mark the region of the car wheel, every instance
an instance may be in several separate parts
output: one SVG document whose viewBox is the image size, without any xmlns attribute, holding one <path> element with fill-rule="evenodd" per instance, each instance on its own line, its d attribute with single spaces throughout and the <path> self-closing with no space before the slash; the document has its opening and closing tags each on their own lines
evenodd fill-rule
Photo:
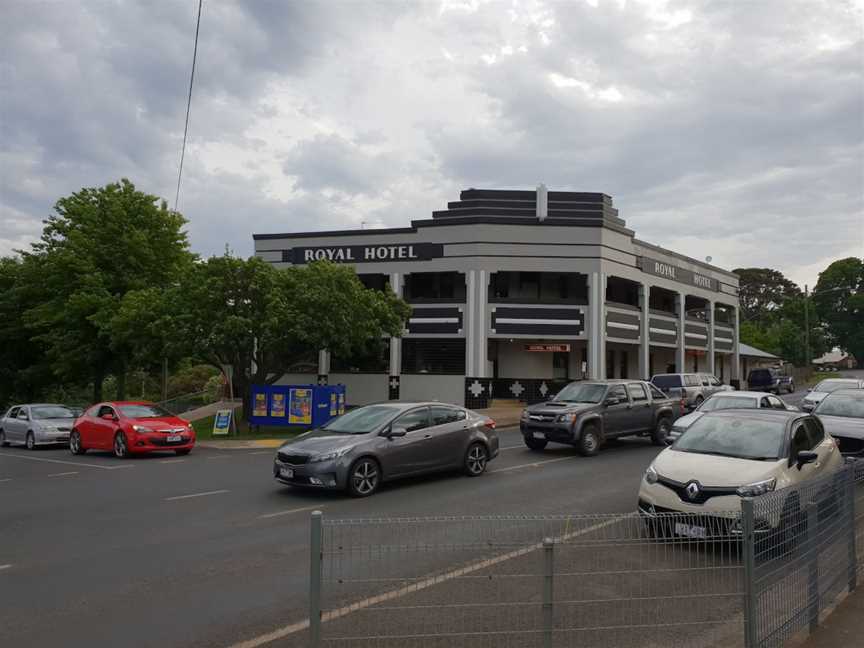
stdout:
<svg viewBox="0 0 864 648">
<path fill-rule="evenodd" d="M 694 403 L 694 408 L 698 408 L 704 402 L 704 398 L 702 395 L 698 395 Z"/>
<path fill-rule="evenodd" d="M 578 445 L 578 452 L 584 456 L 593 456 L 598 453 L 600 445 L 600 437 L 595 424 L 587 424 L 582 431 Z"/>
<path fill-rule="evenodd" d="M 185 449 L 181 449 L 175 450 L 175 454 L 179 456 L 183 456 L 188 455 L 191 451 L 191 449 L 187 448 Z"/>
<path fill-rule="evenodd" d="M 70 436 L 70 452 L 74 455 L 83 455 L 86 451 L 82 444 L 80 434 L 77 430 L 73 430 Z"/>
<path fill-rule="evenodd" d="M 658 421 L 652 436 L 652 444 L 659 446 L 665 446 L 671 431 L 671 420 L 667 417 L 661 417 Z"/>
<path fill-rule="evenodd" d="M 473 477 L 479 476 L 485 472 L 488 462 L 488 449 L 481 443 L 474 443 L 467 449 L 464 465 L 464 470 L 467 475 Z"/>
<path fill-rule="evenodd" d="M 32 451 L 36 449 L 35 438 L 33 432 L 27 432 L 25 444 L 27 449 Z"/>
<path fill-rule="evenodd" d="M 795 386 L 794 383 L 790 383 L 788 393 L 792 394 L 795 390 Z"/>
<path fill-rule="evenodd" d="M 9 443 L 6 438 L 4 430 L 0 430 L 0 447 L 8 447 Z"/>
<path fill-rule="evenodd" d="M 544 439 L 538 439 L 531 436 L 524 436 L 524 441 L 526 446 L 530 449 L 535 451 L 539 451 L 544 450 L 548 443 L 548 440 Z"/>
<path fill-rule="evenodd" d="M 379 465 L 373 458 L 360 458 L 352 467 L 349 474 L 348 483 L 348 489 L 350 494 L 355 497 L 366 497 L 374 494 L 377 490 L 380 483 L 380 475 L 381 473 Z"/>
<path fill-rule="evenodd" d="M 129 452 L 125 436 L 122 432 L 118 432 L 115 436 L 114 440 L 113 449 L 114 456 L 121 459 L 128 457 Z"/>
</svg>

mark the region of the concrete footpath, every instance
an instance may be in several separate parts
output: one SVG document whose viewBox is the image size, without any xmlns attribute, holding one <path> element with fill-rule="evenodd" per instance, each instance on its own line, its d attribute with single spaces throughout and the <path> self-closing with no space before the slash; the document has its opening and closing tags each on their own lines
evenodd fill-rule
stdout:
<svg viewBox="0 0 864 648">
<path fill-rule="evenodd" d="M 844 599 L 824 620 L 818 629 L 812 634 L 792 643 L 793 648 L 864 648 L 864 594 L 860 589 Z"/>
</svg>

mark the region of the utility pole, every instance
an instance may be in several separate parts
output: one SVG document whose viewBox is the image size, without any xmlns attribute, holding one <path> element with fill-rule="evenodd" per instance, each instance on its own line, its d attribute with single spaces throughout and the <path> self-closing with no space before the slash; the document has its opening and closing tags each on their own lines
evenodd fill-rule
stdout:
<svg viewBox="0 0 864 648">
<path fill-rule="evenodd" d="M 805 368 L 809 368 L 811 364 L 810 347 L 810 338 L 809 315 L 809 294 L 808 285 L 805 284 L 805 297 L 804 308 L 805 330 Z"/>
</svg>

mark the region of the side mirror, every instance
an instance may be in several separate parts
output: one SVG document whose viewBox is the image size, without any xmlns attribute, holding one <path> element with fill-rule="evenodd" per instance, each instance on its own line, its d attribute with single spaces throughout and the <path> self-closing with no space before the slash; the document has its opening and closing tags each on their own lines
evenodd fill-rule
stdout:
<svg viewBox="0 0 864 648">
<path fill-rule="evenodd" d="M 609 406 L 616 405 L 620 404 L 621 400 L 619 398 L 612 397 L 605 399 L 604 404 L 604 405 Z"/>
<path fill-rule="evenodd" d="M 805 465 L 807 464 L 816 462 L 818 458 L 818 454 L 814 452 L 810 451 L 800 451 L 797 456 L 797 466 L 799 470 Z"/>
<path fill-rule="evenodd" d="M 547 398 L 547 401 L 554 401 L 557 396 L 557 394 L 549 394 Z"/>
<path fill-rule="evenodd" d="M 100 418 L 104 420 L 111 421 L 113 421 L 112 422 L 116 420 L 115 416 L 112 414 L 102 414 Z"/>
<path fill-rule="evenodd" d="M 387 433 L 388 438 L 405 437 L 408 431 L 403 427 L 394 427 L 390 429 L 388 435 Z"/>
<path fill-rule="evenodd" d="M 811 388 L 810 386 L 807 390 L 808 393 L 812 392 L 813 390 L 812 386 Z"/>
</svg>

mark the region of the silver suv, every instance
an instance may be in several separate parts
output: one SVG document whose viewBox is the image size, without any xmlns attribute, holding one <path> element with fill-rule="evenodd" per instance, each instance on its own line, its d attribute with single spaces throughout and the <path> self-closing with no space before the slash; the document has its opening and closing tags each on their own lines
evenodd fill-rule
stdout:
<svg viewBox="0 0 864 648">
<path fill-rule="evenodd" d="M 689 409 L 694 409 L 716 392 L 731 391 L 732 387 L 724 384 L 714 376 L 706 373 L 669 373 L 667 374 L 659 374 L 652 376 L 651 383 L 673 398 L 681 399 L 685 407 Z"/>
</svg>

